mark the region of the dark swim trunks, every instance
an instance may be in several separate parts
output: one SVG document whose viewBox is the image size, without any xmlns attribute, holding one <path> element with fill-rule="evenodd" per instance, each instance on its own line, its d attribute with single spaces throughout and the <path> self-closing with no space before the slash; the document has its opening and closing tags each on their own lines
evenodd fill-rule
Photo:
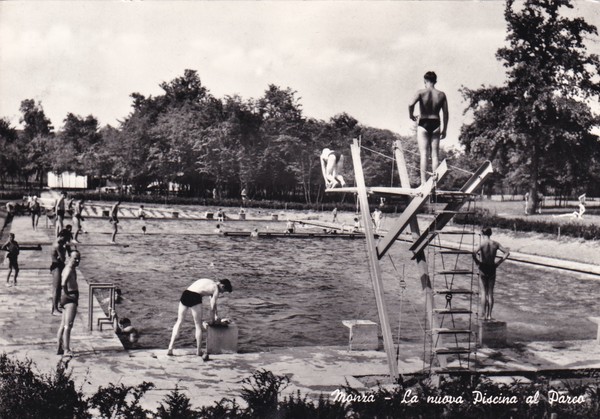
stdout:
<svg viewBox="0 0 600 419">
<path fill-rule="evenodd" d="M 433 134 L 434 132 L 440 128 L 440 120 L 438 119 L 419 119 L 418 124 L 418 125 L 426 130 L 429 134 Z"/>
<path fill-rule="evenodd" d="M 12 269 L 19 270 L 18 261 L 18 257 L 14 256 L 8 256 L 7 258 L 9 261 L 9 269 Z"/>
<path fill-rule="evenodd" d="M 495 278 L 496 274 L 496 266 L 492 264 L 493 265 L 484 264 L 480 264 L 479 266 L 479 270 L 481 274 L 482 279 L 486 280 L 493 279 Z"/>
<path fill-rule="evenodd" d="M 60 302 L 60 306 L 63 307 L 68 304 L 78 304 L 79 295 L 79 291 L 68 291 L 67 293 L 63 293 L 61 296 Z"/>
<path fill-rule="evenodd" d="M 180 301 L 184 306 L 188 307 L 192 307 L 198 304 L 202 304 L 202 295 L 188 290 L 185 290 L 182 294 Z"/>
<path fill-rule="evenodd" d="M 65 212 L 64 210 L 59 210 L 61 209 L 57 210 L 57 212 L 56 212 L 58 217 L 60 217 L 64 218 Z"/>
</svg>

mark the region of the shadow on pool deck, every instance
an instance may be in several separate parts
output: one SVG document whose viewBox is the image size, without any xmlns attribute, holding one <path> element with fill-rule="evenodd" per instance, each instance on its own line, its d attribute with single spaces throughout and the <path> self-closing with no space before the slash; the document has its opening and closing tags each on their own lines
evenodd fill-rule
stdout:
<svg viewBox="0 0 600 419">
<path fill-rule="evenodd" d="M 189 397 L 195 406 L 210 405 L 224 397 L 238 397 L 242 380 L 249 377 L 256 369 L 267 369 L 278 375 L 287 375 L 292 382 L 285 393 L 300 391 L 313 397 L 323 392 L 327 394 L 342 386 L 348 384 L 360 390 L 366 390 L 365 383 L 374 384 L 368 377 L 381 377 L 389 383 L 386 356 L 383 351 L 350 352 L 346 347 L 297 347 L 258 353 L 212 355 L 210 361 L 204 362 L 196 356 L 192 348 L 175 349 L 175 356 L 169 357 L 164 349 L 127 351 L 111 329 L 89 331 L 87 325 L 88 301 L 88 288 L 84 277 L 79 274 L 81 296 L 78 316 L 72 334 L 72 347 L 76 355 L 73 359 L 62 358 L 72 370 L 75 383 L 88 395 L 93 394 L 99 386 L 114 384 L 136 385 L 144 381 L 152 381 L 156 387 L 145 395 L 143 406 L 154 411 L 167 394 L 177 387 Z M 44 247 L 42 251 L 22 251 L 20 257 L 21 270 L 18 287 L 0 286 L 0 350 L 15 358 L 32 360 L 40 372 L 51 372 L 61 360 L 56 354 L 56 333 L 61 317 L 51 315 L 50 287 L 51 277 L 48 269 L 27 269 L 28 266 L 42 267 L 49 264 L 49 247 Z M 476 356 L 476 364 L 481 371 L 518 375 L 541 370 L 600 368 L 600 345 L 593 340 L 561 342 L 535 342 L 523 344 L 513 344 L 508 348 L 498 349 L 480 348 Z M 423 368 L 423 344 L 401 344 L 399 367 L 402 374 L 416 373 Z M 11 228 L 20 242 L 47 242 L 49 230 L 31 231 L 29 217 L 15 217 Z M 3 282 L 7 271 L 3 268 L 0 272 Z M 96 306 L 96 316 L 100 309 Z"/>
</svg>

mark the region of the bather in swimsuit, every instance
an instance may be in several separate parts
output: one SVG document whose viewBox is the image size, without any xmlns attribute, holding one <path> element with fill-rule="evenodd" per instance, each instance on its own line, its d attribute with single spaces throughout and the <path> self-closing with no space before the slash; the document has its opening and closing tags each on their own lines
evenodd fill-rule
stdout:
<svg viewBox="0 0 600 419">
<path fill-rule="evenodd" d="M 188 290 L 185 290 L 182 294 L 180 301 L 184 306 L 188 307 L 192 307 L 198 304 L 202 304 L 202 295 Z"/>
<path fill-rule="evenodd" d="M 73 303 L 73 304 L 78 305 L 79 296 L 79 292 L 77 290 L 73 291 L 66 291 L 68 292 L 62 294 L 60 300 L 60 304 L 63 309 L 65 305 Z"/>
<path fill-rule="evenodd" d="M 431 135 L 431 134 L 435 133 L 436 130 L 439 130 L 440 126 L 440 120 L 438 119 L 434 119 L 420 118 L 417 125 L 423 128 Z"/>
<path fill-rule="evenodd" d="M 341 153 L 334 151 L 333 151 L 328 155 L 334 155 L 336 159 L 336 163 L 340 161 L 342 155 L 341 154 Z"/>
<path fill-rule="evenodd" d="M 495 279 L 496 275 L 496 265 L 492 264 L 480 264 L 479 266 L 479 270 L 481 275 L 481 279 L 484 281 Z"/>
</svg>

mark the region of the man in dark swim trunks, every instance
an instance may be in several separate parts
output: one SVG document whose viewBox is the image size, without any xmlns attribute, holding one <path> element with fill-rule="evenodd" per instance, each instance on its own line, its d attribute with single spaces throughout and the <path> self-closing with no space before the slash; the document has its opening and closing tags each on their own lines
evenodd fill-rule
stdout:
<svg viewBox="0 0 600 419">
<path fill-rule="evenodd" d="M 60 300 L 60 304 L 63 309 L 61 323 L 57 335 L 58 348 L 56 353 L 59 355 L 72 356 L 72 352 L 70 346 L 70 340 L 71 332 L 77 311 L 79 295 L 76 269 L 80 261 L 80 253 L 75 249 L 71 254 L 62 273 L 61 284 L 63 293 Z"/>
<path fill-rule="evenodd" d="M 17 280 L 19 272 L 18 257 L 20 250 L 18 243 L 15 239 L 15 233 L 9 233 L 9 239 L 0 249 L 8 252 L 6 256 L 9 262 L 9 265 L 6 283 L 10 287 L 10 283 L 9 281 L 11 274 L 14 269 L 14 286 L 17 286 Z"/>
<path fill-rule="evenodd" d="M 491 228 L 484 228 L 482 231 L 483 240 L 477 251 L 473 254 L 473 258 L 479 269 L 481 283 L 480 296 L 480 309 L 483 320 L 492 320 L 491 315 L 494 303 L 494 289 L 496 277 L 496 268 L 508 258 L 510 254 L 509 249 L 505 248 L 498 243 L 490 239 L 492 232 Z M 496 262 L 496 255 L 498 250 L 502 251 L 503 255 L 500 260 Z"/>
<path fill-rule="evenodd" d="M 322 172 L 327 188 L 335 188 L 338 184 L 344 188 L 346 184 L 341 174 L 343 169 L 344 157 L 341 153 L 335 151 L 328 148 L 324 148 L 320 156 Z"/>
<path fill-rule="evenodd" d="M 65 201 L 67 194 L 63 191 L 60 195 L 56 202 L 55 208 L 56 220 L 56 226 L 55 231 L 57 237 L 63 229 L 63 225 L 65 212 Z"/>
<path fill-rule="evenodd" d="M 118 224 L 119 222 L 118 217 L 119 207 L 121 203 L 121 199 L 115 204 L 113 205 L 110 211 L 109 216 L 109 222 L 112 224 L 113 228 L 113 232 L 111 238 L 111 242 L 109 243 L 116 244 L 116 237 L 118 230 Z"/>
<path fill-rule="evenodd" d="M 414 97 L 409 105 L 409 116 L 411 120 L 418 121 L 417 132 L 417 138 L 420 154 L 420 164 L 421 184 L 425 183 L 427 179 L 427 164 L 430 153 L 432 161 L 432 172 L 437 169 L 439 162 L 439 141 L 446 137 L 449 116 L 447 100 L 445 93 L 436 89 L 435 85 L 437 81 L 436 73 L 429 71 L 424 76 L 425 89 L 419 90 Z M 419 102 L 420 113 L 418 117 L 414 115 L 414 107 Z M 440 111 L 443 111 L 443 127 L 441 126 L 440 115 Z"/>
<path fill-rule="evenodd" d="M 64 235 L 60 235 L 55 241 L 52 246 L 51 255 L 51 263 L 50 270 L 52 274 L 52 314 L 56 313 L 61 313 L 59 306 L 61 291 L 61 276 L 65 265 L 67 250 L 65 245 L 66 239 Z"/>
<path fill-rule="evenodd" d="M 217 300 L 222 292 L 232 292 L 232 286 L 229 280 L 225 279 L 219 281 L 203 278 L 196 281 L 187 288 L 183 293 L 180 299 L 178 310 L 178 318 L 173 328 L 171 340 L 168 349 L 167 355 L 173 355 L 173 351 L 174 343 L 179 333 L 180 327 L 188 310 L 191 310 L 195 325 L 195 334 L 197 345 L 197 355 L 202 356 L 205 360 L 209 358 L 201 352 L 202 332 L 202 296 L 210 297 L 210 321 L 215 322 L 219 321 L 217 310 Z"/>
</svg>

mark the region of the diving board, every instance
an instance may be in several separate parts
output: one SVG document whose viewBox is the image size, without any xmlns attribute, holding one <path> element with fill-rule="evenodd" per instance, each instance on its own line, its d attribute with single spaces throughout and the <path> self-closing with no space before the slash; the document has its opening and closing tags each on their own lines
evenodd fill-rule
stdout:
<svg viewBox="0 0 600 419">
<path fill-rule="evenodd" d="M 420 188 L 389 187 L 388 187 L 365 187 L 367 195 L 375 194 L 379 195 L 402 196 L 407 196 L 416 197 L 424 195 L 423 190 Z M 330 188 L 326 189 L 326 192 L 349 193 L 358 193 L 358 187 L 341 187 L 339 188 Z"/>
<path fill-rule="evenodd" d="M 436 231 L 440 230 L 453 218 L 456 213 L 464 204 L 468 199 L 468 195 L 474 193 L 485 181 L 493 172 L 491 161 L 486 161 L 471 177 L 463 186 L 459 192 L 465 194 L 464 198 L 455 202 L 448 203 L 440 213 L 438 213 L 434 219 L 426 229 L 422 232 L 420 236 L 409 249 L 415 253 L 414 259 L 419 252 L 420 252 L 434 239 Z"/>
</svg>

